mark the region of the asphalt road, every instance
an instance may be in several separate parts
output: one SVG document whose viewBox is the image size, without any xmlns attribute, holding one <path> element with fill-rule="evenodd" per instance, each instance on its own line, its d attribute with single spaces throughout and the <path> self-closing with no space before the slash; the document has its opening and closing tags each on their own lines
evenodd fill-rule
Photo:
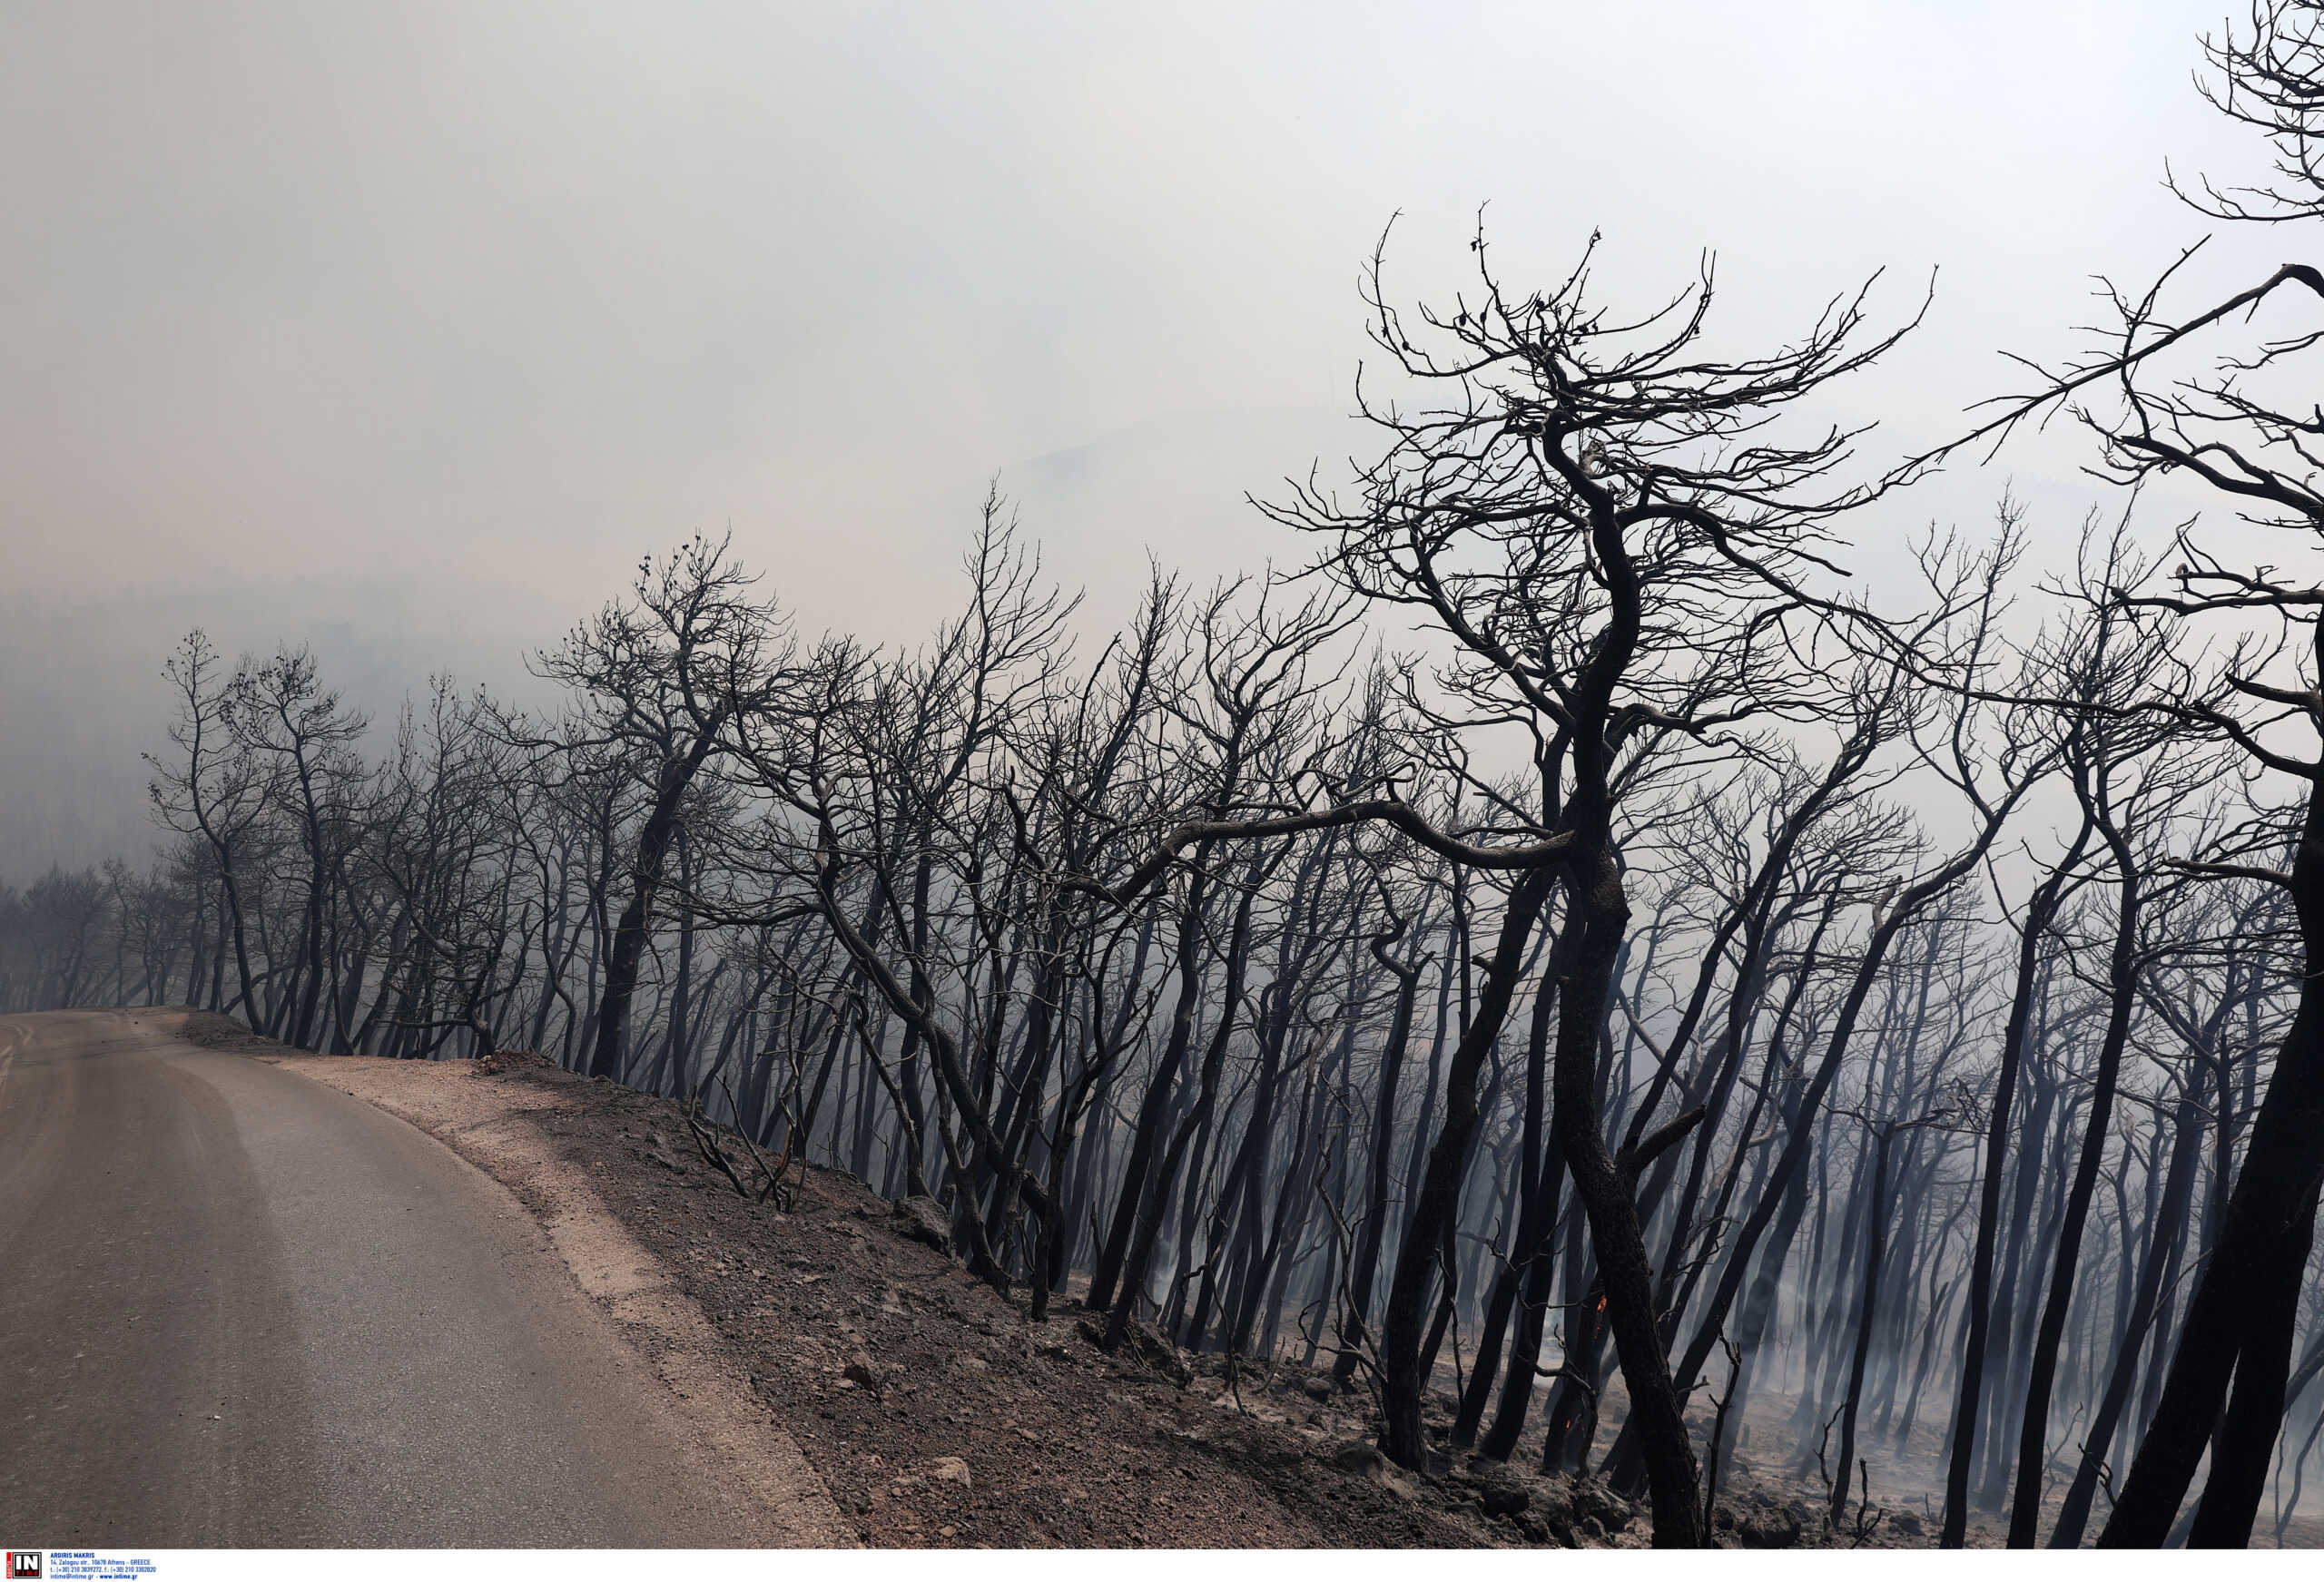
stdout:
<svg viewBox="0 0 2324 1582">
<path fill-rule="evenodd" d="M 505 1191 L 419 1131 L 345 1095 L 248 1056 L 198 1049 L 116 1011 L 0 1017 L 0 1544 L 54 1548 L 752 1546 L 775 1541 L 768 1514 L 724 1485 L 694 1445 L 674 1398 L 571 1278 L 542 1232 Z"/>
</svg>

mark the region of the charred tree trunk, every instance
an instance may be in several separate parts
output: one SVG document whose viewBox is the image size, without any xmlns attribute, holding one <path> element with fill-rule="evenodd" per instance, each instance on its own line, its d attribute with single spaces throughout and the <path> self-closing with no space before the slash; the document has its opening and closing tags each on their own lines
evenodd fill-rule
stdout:
<svg viewBox="0 0 2324 1582">
<path fill-rule="evenodd" d="M 1579 929 L 1573 971 L 1561 995 L 1553 1099 L 1558 1139 L 1590 1225 L 1614 1342 L 1630 1399 L 1630 1411 L 1652 1504 L 1657 1548 L 1698 1548 L 1702 1542 L 1698 1469 L 1677 1390 L 1673 1388 L 1654 1300 L 1654 1273 L 1634 1206 L 1636 1172 L 1655 1154 L 1679 1141 L 1701 1111 L 1663 1128 L 1641 1145 L 1641 1155 L 1619 1159 L 1607 1149 L 1593 1097 L 1594 1056 L 1600 1042 L 1610 985 L 1630 910 L 1613 854 L 1601 847 L 1578 861 L 1569 891 Z"/>
<path fill-rule="evenodd" d="M 2305 1263 L 2324 1160 L 2324 801 L 2312 784 L 2290 879 L 2305 958 L 2297 1013 L 2284 1040 L 2230 1197 L 2217 1244 L 2198 1280 L 2161 1399 L 2099 1543 L 2102 1548 L 2158 1547 L 2167 1536 L 2216 1424 L 2223 1439 L 2204 1498 L 2213 1515 L 2203 1525 L 2202 1541 L 2211 1546 L 2247 1544 L 2270 1448 L 2282 1422 L 2281 1377 L 2269 1359 L 2288 1354 L 2294 1312 L 2279 1293 Z M 2250 1405 L 2240 1411 L 2228 1407 L 2229 1384 L 2248 1348 L 2252 1359 Z M 2271 1371 L 2276 1400 L 2267 1402 Z"/>
<path fill-rule="evenodd" d="M 1871 1164 L 1868 1243 L 1846 1394 L 1841 1410 L 1839 1450 L 1829 1505 L 1830 1519 L 1836 1528 L 1842 1522 L 1851 1485 L 1860 1399 L 1877 1310 L 1881 1273 L 1886 1253 L 1887 1210 L 1886 1189 L 1887 1160 L 1895 1132 L 1886 1127 L 1877 1133 Z"/>
<path fill-rule="evenodd" d="M 651 916 L 668 855 L 675 838 L 683 797 L 715 745 L 714 730 L 703 732 L 685 752 L 666 758 L 657 777 L 655 802 L 640 832 L 632 874 L 632 890 L 615 929 L 596 1020 L 596 1036 L 586 1075 L 618 1081 L 625 1064 L 632 1006 L 651 928 Z"/>
<path fill-rule="evenodd" d="M 2181 1223 L 2191 1209 L 2204 1128 L 2201 1111 L 2190 1102 L 2181 1104 L 2162 1196 L 2150 1227 L 2151 1232 L 2128 1318 L 2119 1340 L 2106 1390 L 2085 1438 L 2083 1455 L 2065 1498 L 2047 1547 L 2068 1549 L 2080 1546 L 2100 1478 L 2102 1459 L 2138 1377 L 2142 1346 L 2157 1309 L 2166 1267 L 2172 1262 L 2166 1247 L 2170 1227 Z"/>
<path fill-rule="evenodd" d="M 2098 1056 L 2089 1115 L 2061 1231 L 2053 1277 L 2035 1345 L 2021 1430 L 2015 1496 L 2013 1504 L 2009 1540 L 2011 1548 L 2031 1548 L 2035 1541 L 2047 1457 L 2047 1430 L 2060 1343 L 2072 1303 L 2082 1238 L 2104 1154 L 2121 1063 L 2135 1002 L 2137 932 L 2142 881 L 2135 859 L 2120 832 L 2108 820 L 2101 824 L 2116 858 L 2121 885 L 2111 966 L 2109 1017 Z"/>
<path fill-rule="evenodd" d="M 1967 1326 L 1946 1474 L 1941 1548 L 1959 1548 L 1965 1544 L 1969 1478 L 1984 1393 L 1995 1248 L 2011 1133 L 2010 1125 L 2030 1021 L 2042 938 L 2053 923 L 2067 881 L 2094 829 L 2087 815 L 2073 843 L 2030 899 L 2021 934 L 2015 988 L 2003 1041 L 1986 1129 L 1985 1153 L 1967 1301 Z"/>
<path fill-rule="evenodd" d="M 1416 1200 L 1408 1217 L 1384 1312 L 1380 1344 L 1385 1453 L 1401 1467 L 1418 1468 L 1425 1461 L 1422 1409 L 1425 1381 L 1421 1371 L 1423 1344 L 1422 1312 L 1459 1204 L 1460 1180 L 1478 1113 L 1476 1081 L 1487 1053 L 1498 1037 L 1525 960 L 1527 940 L 1558 877 L 1554 868 L 1525 870 L 1512 885 L 1492 960 L 1474 1016 L 1449 1063 L 1445 1083 L 1443 1124 L 1428 1156 Z M 1446 1266 L 1443 1275 L 1449 1285 L 1453 1272 Z"/>
<path fill-rule="evenodd" d="M 1349 1308 L 1341 1334 L 1339 1355 L 1333 1370 L 1335 1380 L 1344 1387 L 1362 1362 L 1386 1223 L 1395 1142 L 1394 1116 L 1397 1096 L 1408 1046 L 1423 961 L 1399 963 L 1385 954 L 1383 941 L 1374 940 L 1374 956 L 1396 978 L 1397 989 L 1387 1036 L 1379 1056 L 1378 1096 L 1373 1119 L 1367 1211 L 1348 1279 Z"/>
<path fill-rule="evenodd" d="M 1164 1052 L 1142 1099 L 1134 1126 L 1130 1150 L 1108 1233 L 1099 1250 L 1091 1278 L 1088 1304 L 1096 1311 L 1111 1308 L 1123 1266 L 1137 1233 L 1144 1194 L 1154 1189 L 1152 1163 L 1193 1035 L 1195 1020 L 1202 992 L 1204 922 L 1207 893 L 1207 871 L 1203 863 L 1209 849 L 1206 843 L 1196 849 L 1180 924 L 1175 964 L 1178 990 Z"/>
</svg>

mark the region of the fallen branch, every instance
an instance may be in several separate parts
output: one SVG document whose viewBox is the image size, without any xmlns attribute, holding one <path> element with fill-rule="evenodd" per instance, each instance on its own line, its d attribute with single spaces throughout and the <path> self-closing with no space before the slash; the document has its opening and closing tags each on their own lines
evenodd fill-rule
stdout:
<svg viewBox="0 0 2324 1582">
<path fill-rule="evenodd" d="M 787 1174 L 792 1152 L 788 1133 L 783 1155 L 773 1166 L 768 1164 L 749 1135 L 738 1128 L 736 1132 L 754 1164 L 764 1177 L 765 1184 L 755 1195 L 755 1201 L 764 1202 L 776 1192 Z M 721 1087 L 729 1100 L 730 1113 L 739 1117 L 742 1112 L 732 1087 L 722 1072 L 719 1079 Z M 781 1209 L 788 1209 L 790 1204 L 787 1199 L 776 1205 Z"/>
<path fill-rule="evenodd" d="M 743 1180 L 716 1142 L 714 1136 L 695 1118 L 694 1103 L 690 1101 L 682 1107 L 682 1112 L 699 1151 L 706 1162 L 715 1165 L 732 1184 L 739 1195 L 747 1201 L 753 1200 L 755 1194 Z"/>
</svg>

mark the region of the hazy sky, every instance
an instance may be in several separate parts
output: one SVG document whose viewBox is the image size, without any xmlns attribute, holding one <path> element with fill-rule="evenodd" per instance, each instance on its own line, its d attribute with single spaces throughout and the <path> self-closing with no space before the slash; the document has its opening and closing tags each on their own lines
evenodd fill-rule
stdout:
<svg viewBox="0 0 2324 1582">
<path fill-rule="evenodd" d="M 1144 5 L 27 5 L 0 7 L 0 285 L 10 346 L 0 366 L 0 726 L 93 708 L 72 785 L 107 783 L 153 706 L 142 685 L 189 611 L 251 643 L 342 631 L 373 670 L 499 664 L 614 590 L 639 554 L 725 524 L 806 621 L 901 637 L 931 619 L 986 478 L 998 472 L 1064 576 L 1118 590 L 1151 548 L 1194 569 L 1296 553 L 1238 507 L 1239 495 L 1337 442 L 1361 345 L 1355 270 L 1390 213 L 1402 210 L 1392 275 L 1417 293 L 1456 285 L 1479 204 L 1511 279 L 1560 272 L 1593 226 L 1606 231 L 1605 290 L 1656 298 L 1717 248 L 1732 343 L 1758 346 L 1797 329 L 1825 298 L 1886 265 L 1882 300 L 1901 314 L 1939 270 L 1930 321 L 1860 393 L 1906 440 L 1941 436 L 1964 403 L 2010 384 L 1996 349 L 2054 353 L 2088 318 L 2092 272 L 2141 279 L 2206 228 L 2159 187 L 2164 161 L 2234 174 L 2255 160 L 2190 87 L 2210 4 Z M 0 876 L 87 849 L 135 815 L 133 761 L 120 806 L 64 785 L 17 733 L 0 755 L 0 802 L 50 807 L 44 821 L 0 816 Z M 2239 281 L 2284 238 L 2224 236 L 2207 269 Z M 1954 480 L 1925 515 L 1991 492 L 1999 480 Z M 2070 460 L 2010 458 L 2067 477 Z"/>
</svg>

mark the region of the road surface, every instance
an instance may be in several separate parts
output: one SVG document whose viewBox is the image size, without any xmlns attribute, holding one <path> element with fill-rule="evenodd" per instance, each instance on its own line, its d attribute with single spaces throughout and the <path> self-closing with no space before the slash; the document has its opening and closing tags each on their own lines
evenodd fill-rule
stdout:
<svg viewBox="0 0 2324 1582">
<path fill-rule="evenodd" d="M 693 1440 L 681 1405 L 574 1279 L 540 1229 L 507 1193 L 425 1134 L 349 1096 L 248 1056 L 192 1047 L 130 1011 L 0 1017 L 0 1543 L 53 1548 L 757 1546 L 783 1540 L 771 1514 L 722 1477 Z"/>
</svg>

